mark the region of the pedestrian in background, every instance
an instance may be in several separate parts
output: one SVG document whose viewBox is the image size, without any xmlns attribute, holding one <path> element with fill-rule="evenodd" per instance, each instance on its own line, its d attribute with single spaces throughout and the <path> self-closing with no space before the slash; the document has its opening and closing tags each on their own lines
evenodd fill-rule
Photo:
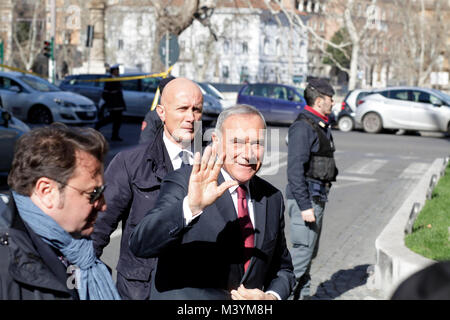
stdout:
<svg viewBox="0 0 450 320">
<path fill-rule="evenodd" d="M 123 96 L 122 86 L 120 81 L 105 81 L 104 88 L 102 95 L 104 102 L 100 110 L 99 115 L 99 121 L 95 124 L 95 129 L 98 130 L 102 127 L 112 122 L 112 132 L 111 141 L 124 141 L 119 137 L 119 132 L 122 122 L 122 114 L 125 109 L 126 111 L 126 105 Z M 119 65 L 113 65 L 110 69 L 110 74 L 111 78 L 119 77 Z M 106 118 L 104 115 L 106 109 L 110 113 Z"/>
<path fill-rule="evenodd" d="M 76 299 L 87 300 L 120 299 L 109 270 L 95 255 L 92 241 L 89 237 L 93 230 L 98 211 L 107 209 L 102 195 L 105 188 L 103 181 L 103 160 L 107 150 L 107 144 L 103 136 L 92 128 L 75 129 L 60 125 L 53 125 L 49 127 L 36 128 L 20 137 L 17 143 L 11 170 L 8 176 L 8 184 L 12 191 L 4 201 L 0 200 L 0 299 L 28 300 L 33 299 Z"/>
<path fill-rule="evenodd" d="M 163 126 L 163 124 L 157 113 L 156 108 L 154 110 L 150 109 L 147 113 L 142 123 L 141 131 L 139 140 L 139 144 L 146 143 L 154 139 L 159 128 Z M 176 78 L 171 76 L 166 77 L 168 78 L 162 78 L 158 86 L 161 95 L 166 84 Z"/>
<path fill-rule="evenodd" d="M 131 233 L 147 212 L 152 209 L 159 193 L 162 180 L 167 173 L 179 168 L 182 164 L 192 162 L 193 158 L 192 142 L 194 138 L 194 125 L 196 121 L 201 121 L 203 97 L 199 87 L 193 82 L 184 78 L 178 78 L 169 82 L 164 89 L 160 103 L 155 109 L 163 124 L 156 133 L 155 138 L 145 144 L 141 144 L 129 150 L 119 152 L 112 160 L 105 173 L 105 180 L 108 187 L 105 192 L 105 196 L 108 209 L 100 213 L 96 223 L 96 229 L 92 237 L 94 241 L 97 257 L 101 256 L 104 247 L 108 245 L 111 235 L 116 229 L 119 223 L 122 222 L 122 235 L 119 259 L 117 267 L 117 287 L 122 299 L 141 300 L 149 299 L 151 275 L 155 264 L 155 259 L 144 259 L 135 257 L 129 248 L 128 241 Z"/>
<path fill-rule="evenodd" d="M 154 257 L 158 259 L 153 278 L 150 298 L 155 300 L 166 299 L 272 300 L 287 299 L 294 284 L 291 259 L 284 236 L 284 203 L 282 193 L 266 181 L 255 175 L 261 167 L 263 158 L 266 125 L 263 117 L 257 109 L 246 105 L 237 105 L 222 112 L 218 118 L 212 146 L 206 147 L 202 158 L 196 153 L 194 166 L 186 166 L 168 174 L 164 180 L 156 205 L 142 220 L 131 235 L 129 248 L 139 257 Z"/>
<path fill-rule="evenodd" d="M 287 202 L 287 208 L 290 219 L 291 232 L 290 233 L 292 245 L 291 252 L 294 267 L 294 271 L 297 282 L 293 295 L 293 299 L 308 299 L 310 295 L 310 285 L 311 281 L 310 270 L 312 260 L 317 254 L 322 226 L 323 214 L 327 200 L 327 196 L 331 187 L 331 182 L 335 181 L 338 172 L 335 164 L 334 155 L 335 148 L 328 120 L 333 104 L 334 91 L 327 81 L 321 80 L 310 80 L 304 92 L 304 96 L 308 105 L 300 113 L 298 117 L 289 128 L 288 161 L 287 173 L 288 183 L 286 190 Z"/>
</svg>

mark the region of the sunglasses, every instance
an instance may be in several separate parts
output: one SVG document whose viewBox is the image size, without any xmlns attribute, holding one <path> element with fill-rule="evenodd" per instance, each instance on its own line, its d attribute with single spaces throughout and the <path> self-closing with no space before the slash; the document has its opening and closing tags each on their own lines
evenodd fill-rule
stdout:
<svg viewBox="0 0 450 320">
<path fill-rule="evenodd" d="M 55 179 L 52 179 L 63 185 L 68 186 L 80 192 L 80 193 L 84 193 L 88 195 L 90 204 L 94 204 L 96 201 L 100 199 L 106 187 L 106 185 L 103 185 L 95 187 L 94 188 L 92 192 L 88 192 L 83 190 L 81 190 L 66 183 L 64 183 Z"/>
</svg>

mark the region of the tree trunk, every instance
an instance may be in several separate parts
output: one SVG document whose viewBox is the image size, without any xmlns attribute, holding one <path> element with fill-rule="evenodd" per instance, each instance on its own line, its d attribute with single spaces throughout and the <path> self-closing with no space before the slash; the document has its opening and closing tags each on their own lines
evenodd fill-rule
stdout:
<svg viewBox="0 0 450 320">
<path fill-rule="evenodd" d="M 159 57 L 159 44 L 164 35 L 168 32 L 176 35 L 176 36 L 180 35 L 183 31 L 191 25 L 195 18 L 195 14 L 198 12 L 199 6 L 199 0 L 185 0 L 181 6 L 163 7 L 156 2 L 153 2 L 155 11 L 155 20 L 156 26 L 152 56 L 152 72 L 160 72 L 165 71 L 166 67 Z"/>
</svg>

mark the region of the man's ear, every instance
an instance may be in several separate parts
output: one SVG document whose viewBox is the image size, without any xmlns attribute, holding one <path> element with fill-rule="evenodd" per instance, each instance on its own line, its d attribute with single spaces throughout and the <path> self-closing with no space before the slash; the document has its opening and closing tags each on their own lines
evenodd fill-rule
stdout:
<svg viewBox="0 0 450 320">
<path fill-rule="evenodd" d="M 37 180 L 32 197 L 38 197 L 39 203 L 47 209 L 51 209 L 57 206 L 59 202 L 59 189 L 56 182 L 46 177 L 42 177 Z"/>
<path fill-rule="evenodd" d="M 212 144 L 216 146 L 217 147 L 219 143 L 220 139 L 219 136 L 216 131 L 213 131 L 211 135 Z"/>
<path fill-rule="evenodd" d="M 159 104 L 158 104 L 155 109 L 158 115 L 163 123 L 165 122 L 165 110 L 164 106 L 163 106 Z"/>
</svg>

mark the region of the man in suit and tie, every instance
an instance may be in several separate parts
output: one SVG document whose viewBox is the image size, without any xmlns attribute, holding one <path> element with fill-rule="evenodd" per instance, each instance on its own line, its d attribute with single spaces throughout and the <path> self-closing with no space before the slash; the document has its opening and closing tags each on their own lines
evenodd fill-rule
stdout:
<svg viewBox="0 0 450 320">
<path fill-rule="evenodd" d="M 137 300 L 149 300 L 151 274 L 155 264 L 155 259 L 141 259 L 134 256 L 129 249 L 128 240 L 132 231 L 148 210 L 152 209 L 156 201 L 162 180 L 167 173 L 179 168 L 183 162 L 193 162 L 192 142 L 195 134 L 195 123 L 201 121 L 203 97 L 199 87 L 193 81 L 183 78 L 177 78 L 166 85 L 162 94 L 161 101 L 156 110 L 163 124 L 152 139 L 146 143 L 118 153 L 111 161 L 105 173 L 106 188 L 105 195 L 107 210 L 99 213 L 94 232 L 92 236 L 97 256 L 101 256 L 104 248 L 108 245 L 111 235 L 121 221 L 122 225 L 122 235 L 119 260 L 117 267 L 117 287 L 122 299 Z"/>
<path fill-rule="evenodd" d="M 238 105 L 226 109 L 219 115 L 212 145 L 206 148 L 202 157 L 196 152 L 193 166 L 186 166 L 167 175 L 163 182 L 156 205 L 142 220 L 130 237 L 130 249 L 138 257 L 157 257 L 158 261 L 153 277 L 150 299 L 287 299 L 295 282 L 292 263 L 284 235 L 284 202 L 281 192 L 266 181 L 255 175 L 261 166 L 264 152 L 265 124 L 264 118 L 257 109 L 246 105 Z"/>
</svg>

